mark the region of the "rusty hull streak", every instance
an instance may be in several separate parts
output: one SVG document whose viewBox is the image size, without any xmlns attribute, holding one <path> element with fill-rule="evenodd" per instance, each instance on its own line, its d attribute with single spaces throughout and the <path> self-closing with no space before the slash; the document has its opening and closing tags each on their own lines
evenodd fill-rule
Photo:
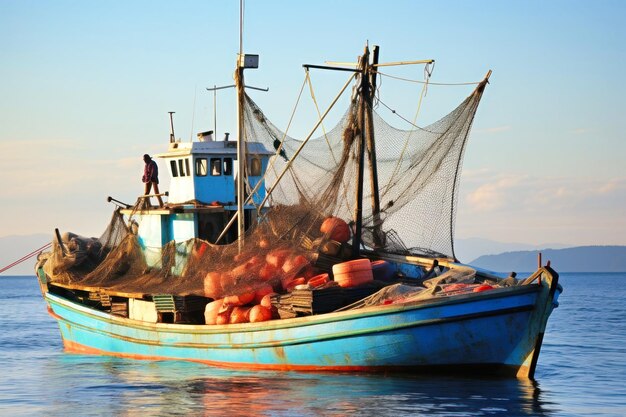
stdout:
<svg viewBox="0 0 626 417">
<path fill-rule="evenodd" d="M 453 374 L 466 375 L 501 375 L 516 376 L 517 367 L 499 364 L 476 364 L 413 366 L 409 367 L 401 366 L 331 366 L 309 365 L 269 364 L 243 363 L 232 363 L 206 360 L 175 358 L 176 359 L 205 365 L 220 368 L 240 370 L 248 370 L 312 372 L 322 374 L 340 372 L 351 372 L 356 371 L 360 372 L 383 373 L 389 372 L 402 374 L 413 371 L 427 372 L 431 371 L 436 373 L 442 371 Z M 64 340 L 64 346 L 67 353 L 98 355 L 117 357 L 131 359 L 156 361 L 171 360 L 171 357 L 108 352 L 89 347 L 70 341 Z"/>
<path fill-rule="evenodd" d="M 280 346 L 276 346 L 278 347 L 274 347 L 273 350 L 274 351 L 277 358 L 283 363 L 287 362 L 286 361 L 286 354 L 285 356 L 284 348 Z"/>
</svg>

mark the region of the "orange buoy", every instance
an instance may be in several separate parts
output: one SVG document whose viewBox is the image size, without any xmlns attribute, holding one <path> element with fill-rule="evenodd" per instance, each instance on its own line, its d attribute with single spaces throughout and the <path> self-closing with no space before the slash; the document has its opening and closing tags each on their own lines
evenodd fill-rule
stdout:
<svg viewBox="0 0 626 417">
<path fill-rule="evenodd" d="M 265 284 L 259 288 L 255 291 L 254 302 L 258 305 L 264 297 L 268 294 L 273 293 L 274 291 L 272 286 L 268 284 Z"/>
<path fill-rule="evenodd" d="M 255 255 L 246 262 L 246 265 L 248 269 L 251 269 L 264 263 L 264 261 L 263 257 L 256 255 Z"/>
<path fill-rule="evenodd" d="M 473 292 L 481 292 L 489 290 L 494 289 L 494 287 L 490 285 L 486 284 L 484 284 L 474 288 Z"/>
<path fill-rule="evenodd" d="M 297 285 L 301 285 L 306 283 L 306 279 L 303 277 L 297 277 L 299 278 L 290 279 L 292 280 L 283 281 L 283 287 L 285 291 L 291 292 Z"/>
<path fill-rule="evenodd" d="M 234 307 L 226 304 L 225 299 L 217 315 L 216 319 L 215 324 L 219 325 L 228 324 L 230 320 L 230 316 L 234 308 Z"/>
<path fill-rule="evenodd" d="M 205 319 L 205 323 L 211 325 L 216 324 L 217 317 L 220 310 L 223 304 L 223 299 L 218 299 L 207 304 L 205 308 L 205 314 L 204 312 Z"/>
<path fill-rule="evenodd" d="M 204 293 L 206 297 L 216 299 L 221 295 L 222 290 L 221 275 L 219 272 L 212 271 L 207 273 L 204 279 Z"/>
<path fill-rule="evenodd" d="M 224 303 L 228 305 L 235 306 L 242 306 L 247 304 L 253 301 L 255 297 L 255 291 L 244 291 L 237 294 L 224 297 Z"/>
<path fill-rule="evenodd" d="M 341 243 L 344 243 L 348 241 L 350 237 L 350 229 L 347 223 L 343 220 L 339 218 L 331 216 L 325 219 L 320 227 L 320 231 L 331 239 Z"/>
<path fill-rule="evenodd" d="M 259 278 L 263 281 L 267 281 L 275 277 L 278 271 L 279 270 L 275 267 L 269 264 L 264 264 L 260 269 L 258 274 Z"/>
<path fill-rule="evenodd" d="M 245 323 L 249 321 L 249 317 L 250 307 L 237 306 L 233 308 L 231 313 L 229 322 L 230 324 Z"/>
<path fill-rule="evenodd" d="M 265 307 L 261 305 L 255 305 L 250 309 L 249 316 L 249 322 L 253 323 L 257 322 L 261 322 L 271 320 L 272 316 L 272 313 L 270 308 Z"/>
<path fill-rule="evenodd" d="M 269 308 L 271 309 L 272 305 L 271 299 L 272 295 L 277 294 L 273 292 L 271 293 L 269 293 L 264 296 L 259 303 L 261 305 L 264 307 Z"/>
<path fill-rule="evenodd" d="M 240 304 L 238 305 L 245 305 L 252 302 L 254 300 L 255 296 L 255 291 L 247 291 L 237 295 L 238 300 Z"/>
<path fill-rule="evenodd" d="M 286 259 L 282 267 L 283 272 L 287 273 L 292 271 L 295 272 L 299 269 L 308 264 L 309 262 L 306 257 L 301 255 L 297 255 Z"/>
<path fill-rule="evenodd" d="M 283 264 L 288 256 L 291 254 L 291 251 L 287 249 L 277 249 L 270 252 L 266 255 L 266 263 L 276 268 L 282 268 Z"/>
<path fill-rule="evenodd" d="M 325 284 L 329 281 L 329 274 L 325 273 L 311 277 L 308 281 L 308 284 L 313 288 L 315 288 Z"/>
</svg>

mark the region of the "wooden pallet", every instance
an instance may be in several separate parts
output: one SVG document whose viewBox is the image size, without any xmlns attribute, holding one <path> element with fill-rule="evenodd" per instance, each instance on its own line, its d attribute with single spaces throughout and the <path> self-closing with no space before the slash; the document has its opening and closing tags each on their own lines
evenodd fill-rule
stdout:
<svg viewBox="0 0 626 417">
<path fill-rule="evenodd" d="M 344 288 L 337 286 L 330 286 L 326 288 L 318 289 L 308 289 L 296 290 L 287 294 L 276 294 L 271 296 L 272 305 L 276 307 L 281 318 L 288 318 L 305 315 L 320 314 L 331 312 L 362 299 L 376 292 L 387 284 L 376 281 L 356 287 L 350 288 Z"/>
</svg>

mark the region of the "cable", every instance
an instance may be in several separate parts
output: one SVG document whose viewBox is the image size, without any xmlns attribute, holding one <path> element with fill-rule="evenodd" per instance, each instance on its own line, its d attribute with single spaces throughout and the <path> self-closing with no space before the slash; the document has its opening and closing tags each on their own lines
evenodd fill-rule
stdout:
<svg viewBox="0 0 626 417">
<path fill-rule="evenodd" d="M 454 86 L 473 85 L 477 85 L 481 82 L 476 82 L 454 83 L 436 83 L 428 81 L 422 81 L 404 78 L 390 75 L 379 71 L 374 71 L 378 74 L 391 78 L 403 81 L 424 84 L 443 86 Z M 432 69 L 431 72 L 432 74 Z"/>
<path fill-rule="evenodd" d="M 0 273 L 1 273 L 23 262 L 36 255 L 45 249 L 46 249 L 52 245 L 51 243 L 47 243 L 47 244 L 33 251 L 19 259 L 6 266 L 1 269 L 0 268 Z"/>
</svg>

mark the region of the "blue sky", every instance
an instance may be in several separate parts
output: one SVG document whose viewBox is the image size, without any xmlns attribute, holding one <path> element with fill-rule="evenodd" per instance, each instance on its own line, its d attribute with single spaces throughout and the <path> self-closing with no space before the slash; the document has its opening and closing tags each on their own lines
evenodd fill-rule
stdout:
<svg viewBox="0 0 626 417">
<path fill-rule="evenodd" d="M 247 0 L 244 50 L 260 55 L 260 69 L 246 72 L 247 84 L 270 88 L 269 93 L 250 93 L 276 125 L 285 128 L 304 76 L 301 64 L 356 60 L 366 41 L 381 46 L 381 61 L 435 58 L 434 83 L 478 81 L 492 68 L 493 75 L 476 118 L 465 159 L 457 223 L 457 238 L 478 237 L 535 244 L 555 242 L 567 244 L 626 244 L 626 119 L 624 109 L 626 62 L 626 2 L 620 1 L 316 1 L 312 2 Z M 186 140 L 199 131 L 213 129 L 213 97 L 204 87 L 231 84 L 238 44 L 238 1 L 58 1 L 0 0 L 0 235 L 50 233 L 55 227 L 87 235 L 101 234 L 113 208 L 105 202 L 108 195 L 133 203 L 141 191 L 142 154 L 164 151 L 169 135 L 168 111 L 175 111 L 176 136 Z M 427 124 L 446 114 L 467 95 L 472 87 L 430 87 L 418 123 Z M 386 82 L 385 99 L 406 114 L 414 114 L 419 88 Z M 344 74 L 315 72 L 313 80 L 321 106 L 328 103 L 345 80 Z M 233 91 L 218 94 L 218 135 L 235 131 Z M 421 79 L 422 67 L 394 69 L 399 76 Z M 306 132 L 305 120 L 294 126 L 293 134 Z"/>
</svg>

